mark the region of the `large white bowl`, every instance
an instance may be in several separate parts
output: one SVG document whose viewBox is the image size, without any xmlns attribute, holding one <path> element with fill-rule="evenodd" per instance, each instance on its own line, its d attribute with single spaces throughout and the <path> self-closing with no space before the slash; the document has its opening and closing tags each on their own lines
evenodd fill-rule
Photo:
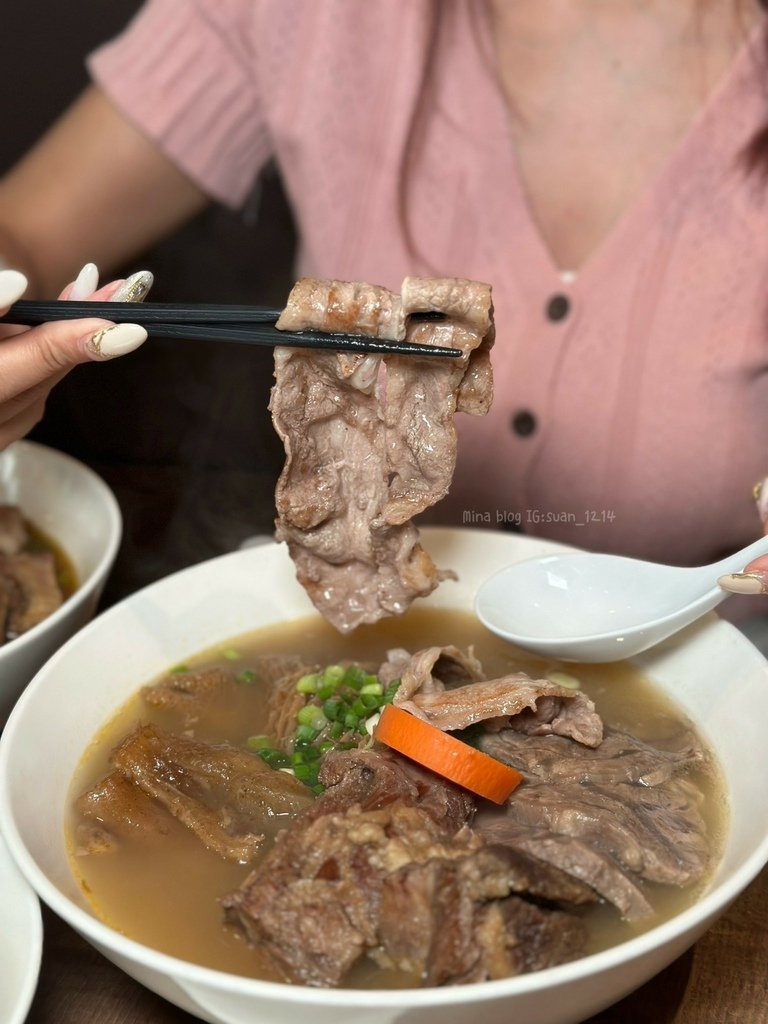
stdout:
<svg viewBox="0 0 768 1024">
<path fill-rule="evenodd" d="M 18 441 L 0 453 L 0 503 L 19 504 L 25 516 L 59 545 L 73 563 L 79 587 L 51 616 L 16 639 L 0 647 L 0 727 L 20 693 L 43 663 L 74 633 L 92 617 L 118 549 L 122 527 L 121 515 L 114 495 L 102 479 L 79 461 L 53 449 L 28 441 Z"/>
<path fill-rule="evenodd" d="M 730 828 L 724 856 L 710 890 L 696 905 L 648 933 L 609 950 L 563 966 L 507 980 L 451 988 L 391 991 L 317 990 L 246 979 L 180 961 L 131 940 L 99 921 L 83 900 L 68 866 L 62 825 L 69 781 L 82 752 L 98 729 L 138 686 L 195 652 L 257 627 L 307 614 L 311 610 L 282 546 L 269 545 L 224 556 L 164 579 L 109 610 L 70 641 L 39 673 L 17 704 L 0 743 L 0 825 L 19 868 L 45 902 L 108 957 L 136 979 L 184 1009 L 213 1024 L 296 1024 L 310 1017 L 315 1024 L 461 1024 L 482 1019 L 483 1024 L 572 1024 L 617 1000 L 662 969 L 692 944 L 768 861 L 768 748 L 763 737 L 768 714 L 768 664 L 734 628 L 712 616 L 676 641 L 638 660 L 698 725 L 719 756 L 730 790 Z M 512 535 L 478 531 L 428 530 L 424 541 L 439 565 L 457 568 L 461 582 L 443 584 L 429 600 L 431 606 L 471 609 L 476 586 L 494 570 L 517 559 L 554 550 L 556 546 Z"/>
</svg>

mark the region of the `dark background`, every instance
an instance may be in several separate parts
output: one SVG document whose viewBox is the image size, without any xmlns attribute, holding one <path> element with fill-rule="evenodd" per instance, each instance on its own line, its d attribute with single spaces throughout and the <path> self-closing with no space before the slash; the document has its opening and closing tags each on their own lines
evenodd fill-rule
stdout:
<svg viewBox="0 0 768 1024">
<path fill-rule="evenodd" d="M 115 362 L 78 367 L 51 395 L 44 420 L 29 437 L 78 457 L 102 474 L 116 492 L 125 520 L 124 544 L 104 600 L 108 603 L 172 570 L 236 548 L 247 536 L 272 531 L 274 485 L 282 462 L 282 446 L 273 431 L 267 408 L 272 372 L 272 350 L 202 342 L 150 340 L 137 352 Z M 274 168 L 267 168 L 242 212 L 212 206 L 175 235 L 104 278 L 111 279 L 142 269 L 152 270 L 156 280 L 150 299 L 160 301 L 242 302 L 282 306 L 291 284 L 295 234 L 289 209 Z M 23 4 L 4 4 L 2 33 L 3 127 L 0 136 L 0 174 L 12 165 L 87 85 L 84 56 L 120 30 L 140 6 L 138 0 L 83 0 L 57 5 L 48 0 L 28 0 Z"/>
</svg>

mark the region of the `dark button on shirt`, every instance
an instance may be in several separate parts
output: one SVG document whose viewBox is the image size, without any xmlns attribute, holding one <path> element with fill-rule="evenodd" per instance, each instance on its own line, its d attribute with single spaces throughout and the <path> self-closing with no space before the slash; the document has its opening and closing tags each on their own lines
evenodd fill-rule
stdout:
<svg viewBox="0 0 768 1024">
<path fill-rule="evenodd" d="M 527 437 L 535 432 L 537 425 L 536 420 L 533 414 L 527 410 L 520 410 L 513 415 L 511 422 L 512 430 L 520 437 Z"/>
<path fill-rule="evenodd" d="M 555 322 L 563 320 L 569 314 L 571 304 L 569 299 L 566 295 L 560 294 L 556 294 L 549 299 L 546 306 L 546 314 L 549 320 Z"/>
</svg>

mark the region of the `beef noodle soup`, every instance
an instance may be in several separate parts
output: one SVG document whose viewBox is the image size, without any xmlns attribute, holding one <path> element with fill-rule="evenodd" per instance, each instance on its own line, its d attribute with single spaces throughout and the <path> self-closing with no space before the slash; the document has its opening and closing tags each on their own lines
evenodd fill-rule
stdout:
<svg viewBox="0 0 768 1024">
<path fill-rule="evenodd" d="M 87 899 L 104 921 L 130 937 L 174 956 L 236 974 L 313 985 L 397 987 L 471 982 L 534 970 L 609 947 L 653 927 L 697 901 L 718 861 L 727 824 L 726 799 L 717 764 L 679 710 L 630 664 L 568 667 L 528 656 L 488 633 L 467 613 L 419 609 L 342 637 L 317 617 L 263 629 L 190 659 L 139 692 L 93 740 L 74 778 L 67 831 L 73 870 Z M 515 718 L 499 716 L 451 732 L 522 772 L 525 779 L 503 807 L 482 800 L 373 741 L 369 734 L 382 705 L 397 698 L 398 680 L 408 678 L 413 701 L 427 707 L 430 691 L 456 698 L 484 685 L 467 651 L 472 646 L 486 680 L 505 680 L 522 671 L 544 686 L 535 709 Z M 590 708 L 604 735 L 590 746 L 557 731 L 574 705 Z M 419 685 L 409 653 L 442 647 Z"/>
<path fill-rule="evenodd" d="M 28 631 L 50 615 L 76 590 L 77 582 L 74 567 L 64 551 L 49 537 L 26 518 L 19 507 L 0 502 L 0 646 Z"/>
</svg>

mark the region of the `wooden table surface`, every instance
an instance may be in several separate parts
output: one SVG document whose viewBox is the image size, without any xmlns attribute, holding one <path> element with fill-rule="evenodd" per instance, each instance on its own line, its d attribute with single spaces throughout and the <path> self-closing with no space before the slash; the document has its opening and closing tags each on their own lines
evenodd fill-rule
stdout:
<svg viewBox="0 0 768 1024">
<path fill-rule="evenodd" d="M 589 1020 L 589 1024 L 765 1024 L 768 1020 L 768 867 L 696 946 L 630 996 Z M 147 990 L 109 963 L 66 925 L 46 909 L 44 913 L 44 952 L 40 983 L 26 1024 L 192 1024 L 196 1019 Z"/>
</svg>

